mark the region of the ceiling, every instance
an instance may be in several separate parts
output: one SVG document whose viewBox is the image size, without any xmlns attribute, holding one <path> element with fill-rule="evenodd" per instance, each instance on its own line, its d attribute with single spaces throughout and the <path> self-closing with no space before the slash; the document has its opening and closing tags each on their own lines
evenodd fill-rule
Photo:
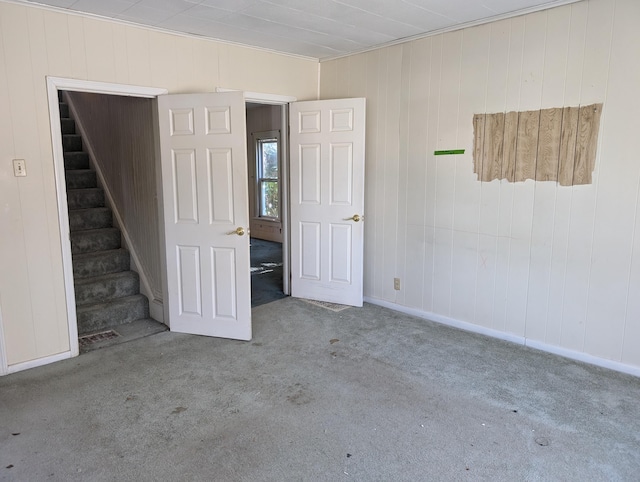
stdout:
<svg viewBox="0 0 640 482">
<path fill-rule="evenodd" d="M 320 59 L 333 58 L 433 32 L 496 19 L 574 2 L 579 0 L 295 0 L 22 0 L 22 3 L 32 3 L 100 16 L 177 32 L 253 46 L 290 54 Z"/>
</svg>

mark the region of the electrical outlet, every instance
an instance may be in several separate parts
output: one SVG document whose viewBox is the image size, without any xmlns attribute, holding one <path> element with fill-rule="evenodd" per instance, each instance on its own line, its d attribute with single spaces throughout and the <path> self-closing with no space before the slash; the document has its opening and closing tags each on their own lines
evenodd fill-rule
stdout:
<svg viewBox="0 0 640 482">
<path fill-rule="evenodd" d="M 394 278 L 394 290 L 400 290 L 400 278 Z"/>
<path fill-rule="evenodd" d="M 26 172 L 26 164 L 24 159 L 14 159 L 13 161 L 14 175 L 16 177 L 24 177 L 27 175 Z"/>
</svg>

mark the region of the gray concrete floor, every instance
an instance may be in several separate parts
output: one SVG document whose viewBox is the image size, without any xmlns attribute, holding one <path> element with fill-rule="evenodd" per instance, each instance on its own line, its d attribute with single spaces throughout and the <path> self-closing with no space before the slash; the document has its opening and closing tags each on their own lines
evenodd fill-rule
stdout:
<svg viewBox="0 0 640 482">
<path fill-rule="evenodd" d="M 320 481 L 475 480 L 636 480 L 640 479 L 640 379 L 453 329 L 370 305 L 337 313 L 290 298 L 254 308 L 254 341 L 240 342 L 166 332 L 91 352 L 74 359 L 0 378 L 0 480 L 195 480 L 246 481 L 316 480 Z"/>
</svg>

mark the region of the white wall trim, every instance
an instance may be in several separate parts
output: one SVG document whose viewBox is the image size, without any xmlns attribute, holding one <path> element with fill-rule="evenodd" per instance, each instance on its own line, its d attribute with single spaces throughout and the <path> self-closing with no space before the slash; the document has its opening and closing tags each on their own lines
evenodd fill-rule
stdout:
<svg viewBox="0 0 640 482">
<path fill-rule="evenodd" d="M 167 89 L 80 80 L 76 79 L 47 76 L 47 88 L 56 190 L 63 268 L 63 279 L 65 292 L 70 351 L 67 357 L 76 357 L 79 353 L 79 349 L 76 312 L 68 210 L 67 202 L 61 129 L 58 101 L 58 90 L 64 90 L 152 98 L 167 93 Z M 9 367 L 9 372 L 15 371 L 57 361 L 61 355 L 56 355 L 52 357 L 46 357 Z"/>
<path fill-rule="evenodd" d="M 297 101 L 297 97 L 276 94 L 262 93 L 243 91 L 245 102 L 254 102 L 263 104 L 282 105 Z M 240 89 L 231 89 L 219 87 L 216 87 L 216 93 L 232 92 L 236 92 Z"/>
<path fill-rule="evenodd" d="M 69 223 L 65 178 L 64 162 L 58 94 L 58 90 L 63 88 L 64 83 L 62 79 L 47 76 L 47 90 L 49 109 L 51 133 L 58 212 L 63 269 L 63 275 L 66 303 L 69 340 L 70 356 L 77 356 L 79 351 L 75 297 Z"/>
<path fill-rule="evenodd" d="M 635 376 L 640 377 L 640 367 L 629 365 L 619 362 L 598 357 L 585 353 L 572 350 L 525 338 L 525 337 L 488 328 L 434 313 L 408 307 L 376 298 L 365 296 L 363 301 L 420 318 L 456 328 L 529 347 L 574 360 Z"/>
<path fill-rule="evenodd" d="M 8 367 L 8 373 L 14 373 L 36 367 L 42 366 L 62 360 L 71 358 L 77 355 L 73 355 L 71 351 L 67 351 L 62 353 L 45 357 L 40 358 L 33 360 L 12 365 Z"/>
</svg>

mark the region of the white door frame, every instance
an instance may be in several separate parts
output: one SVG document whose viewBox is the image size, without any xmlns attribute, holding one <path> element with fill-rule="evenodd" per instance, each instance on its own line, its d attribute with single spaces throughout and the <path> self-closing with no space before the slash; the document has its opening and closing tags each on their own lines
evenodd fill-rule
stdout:
<svg viewBox="0 0 640 482">
<path fill-rule="evenodd" d="M 71 357 L 79 355 L 79 347 L 72 260 L 66 186 L 65 180 L 64 157 L 63 153 L 58 94 L 59 90 L 148 98 L 153 98 L 168 93 L 167 89 L 130 85 L 90 81 L 47 76 L 47 89 L 52 143 L 60 235 L 62 252 L 64 287 L 66 302 L 70 350 L 66 353 Z M 50 362 L 49 356 L 38 360 L 40 366 Z M 56 355 L 56 359 L 60 359 L 60 355 Z"/>
<path fill-rule="evenodd" d="M 297 97 L 244 91 L 245 102 L 264 104 L 277 105 L 281 106 L 281 124 L 280 128 L 281 134 L 280 138 L 282 162 L 281 177 L 282 181 L 281 186 L 281 200 L 283 208 L 281 212 L 283 267 L 283 293 L 290 296 L 290 241 L 290 222 L 289 191 L 290 187 L 289 174 L 289 117 L 288 107 L 289 103 L 297 101 Z M 238 89 L 230 89 L 217 87 L 215 92 L 228 92 Z"/>
</svg>

